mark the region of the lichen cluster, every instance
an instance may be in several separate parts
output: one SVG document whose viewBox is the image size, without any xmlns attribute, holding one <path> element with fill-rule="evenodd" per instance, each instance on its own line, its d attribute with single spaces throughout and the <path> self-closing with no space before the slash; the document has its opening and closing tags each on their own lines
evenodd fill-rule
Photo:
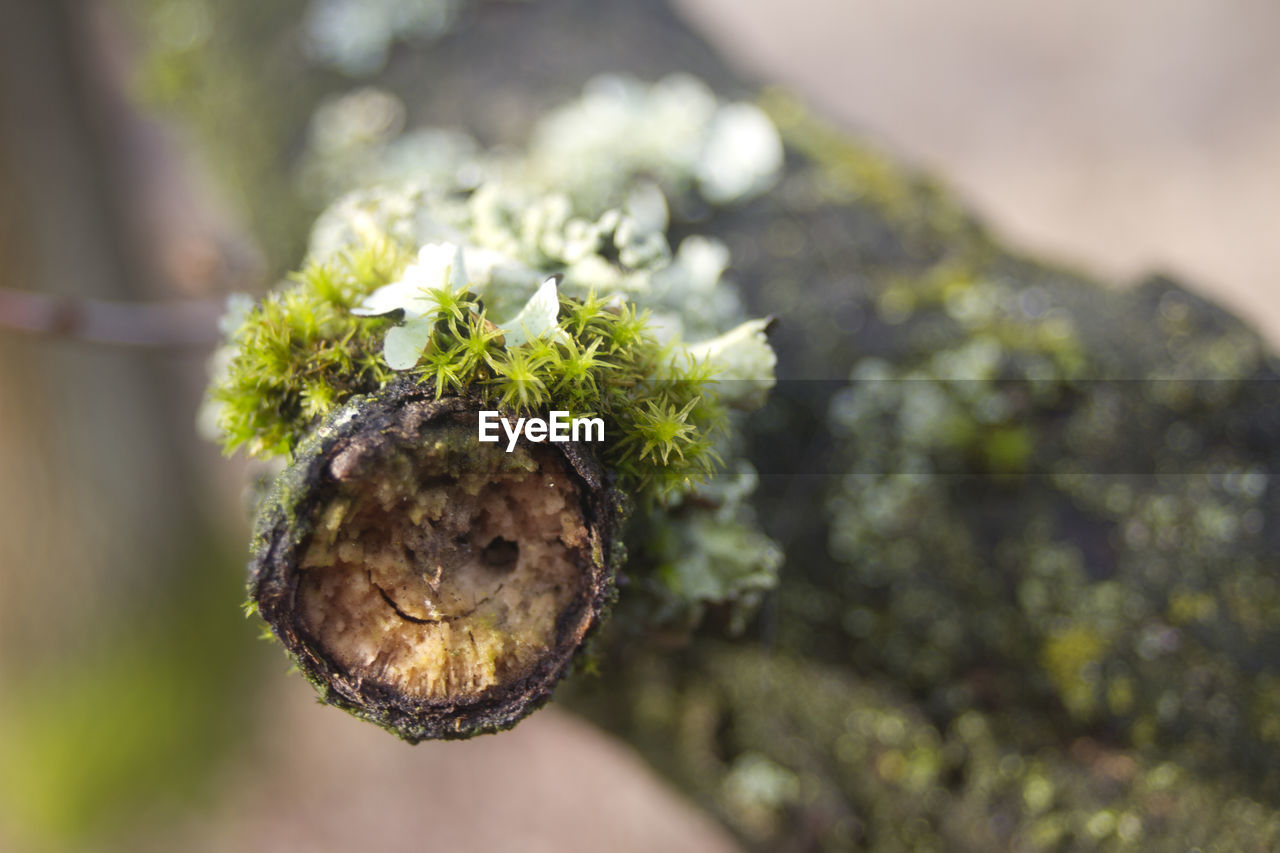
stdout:
<svg viewBox="0 0 1280 853">
<path fill-rule="evenodd" d="M 815 418 L 813 455 L 778 450 L 778 431 L 758 422 L 757 452 L 783 452 L 824 494 L 812 517 L 788 512 L 788 495 L 762 494 L 762 517 L 776 519 L 790 567 L 770 630 L 777 648 L 799 659 L 774 665 L 732 652 L 701 665 L 686 682 L 674 666 L 638 688 L 629 736 L 649 725 L 667 737 L 691 733 L 677 754 L 699 753 L 674 773 L 763 849 L 809 828 L 831 849 L 1266 849 L 1276 844 L 1276 686 L 1277 540 L 1266 520 L 1280 512 L 1274 478 L 1279 397 L 1274 364 L 1255 332 L 1167 279 L 1121 293 L 1005 254 L 975 227 L 957 223 L 932 190 L 867 163 L 859 147 L 803 126 L 797 136 L 812 156 L 784 181 L 772 231 L 758 238 L 755 222 L 730 219 L 718 233 L 732 246 L 759 239 L 759 298 L 770 308 L 785 299 L 768 285 L 786 269 L 809 272 L 817 311 L 793 299 L 787 317 L 808 334 L 777 340 L 781 356 L 813 376 L 826 364 L 846 375 L 840 382 L 783 385 L 789 428 Z M 962 757 L 954 741 L 979 720 L 988 752 L 981 762 Z M 880 743 L 880 715 L 858 710 L 898 706 L 883 731 L 920 733 Z M 828 718 L 827 736 L 807 727 Z"/>
<path fill-rule="evenodd" d="M 466 134 L 453 129 L 425 127 L 403 130 L 404 105 L 389 92 L 367 87 L 329 100 L 316 109 L 299 181 L 318 197 L 336 200 L 319 216 L 311 232 L 310 256 L 323 257 L 367 241 L 370 234 L 385 234 L 412 246 L 448 240 L 466 247 L 466 264 L 493 312 L 513 312 L 549 270 L 563 275 L 562 292 L 575 297 L 620 295 L 652 311 L 661 340 L 707 338 L 746 319 L 735 286 L 724 280 L 731 254 L 721 241 L 697 233 L 684 235 L 677 247 L 667 241 L 674 213 L 740 205 L 770 186 L 782 164 L 781 143 L 767 116 L 752 104 L 720 101 L 703 83 L 680 74 L 649 85 L 621 75 L 594 79 L 580 98 L 550 111 L 532 128 L 526 148 L 486 150 Z"/>
<path fill-rule="evenodd" d="M 429 40 L 445 34 L 452 25 L 465 0 L 331 0 L 311 0 L 304 19 L 305 45 L 308 56 L 318 63 L 335 68 L 350 76 L 365 76 L 381 69 L 393 44 L 398 41 Z"/>
<path fill-rule="evenodd" d="M 844 437 L 840 466 L 847 473 L 828 499 L 831 556 L 847 570 L 840 584 L 852 606 L 840 617 L 856 663 L 891 673 L 955 712 L 999 696 L 1037 704 L 1052 696 L 1081 732 L 1104 722 L 1137 746 L 1163 745 L 1200 765 L 1251 770 L 1274 782 L 1278 663 L 1257 652 L 1280 640 L 1272 618 L 1280 599 L 1263 525 L 1274 499 L 1268 470 L 1245 433 L 1234 433 L 1225 410 L 1266 411 L 1275 403 L 1272 382 L 1248 378 L 1260 365 L 1255 340 L 1239 327 L 1200 330 L 1194 352 L 1162 362 L 1163 375 L 1126 378 L 1141 362 L 1114 360 L 1089 349 L 1057 297 L 984 277 L 952 274 L 942 288 L 915 287 L 913 313 L 948 319 L 931 333 L 930 348 L 891 364 L 871 357 L 856 364 L 849 387 L 832 402 L 831 427 Z M 1167 314 L 1190 305 L 1178 291 L 1165 288 L 1152 299 Z M 980 688 L 971 673 L 993 667 L 1009 674 Z M 1230 366 L 1203 358 L 1208 352 L 1233 353 Z"/>
<path fill-rule="evenodd" d="M 562 213 L 593 218 L 614 207 L 626 207 L 644 234 L 666 227 L 668 201 L 681 211 L 736 205 L 772 187 L 783 161 L 782 146 L 773 123 L 755 103 L 723 101 L 703 82 L 687 74 L 673 74 L 651 84 L 627 75 L 609 74 L 589 80 L 581 96 L 544 112 L 529 131 L 528 142 L 521 150 L 486 150 L 466 132 L 449 127 L 404 127 L 407 110 L 402 100 L 386 90 L 369 86 L 329 97 L 318 106 L 308 128 L 309 149 L 303 159 L 302 176 L 308 190 L 332 196 L 351 189 L 409 183 L 443 189 L 488 187 L 478 208 L 499 215 L 504 207 L 525 223 L 543 215 L 502 205 L 515 187 L 533 195 L 553 193 L 567 204 Z M 501 217 L 494 224 L 503 231 Z"/>
<path fill-rule="evenodd" d="M 999 716 L 973 709 L 939 722 L 889 684 L 850 675 L 848 670 L 778 653 L 709 644 L 693 655 L 645 660 L 610 696 L 597 695 L 589 708 L 600 717 L 628 720 L 624 733 L 755 849 L 776 849 L 780 842 L 805 839 L 805 849 L 819 851 L 1141 851 L 1172 853 L 1194 849 L 1207 851 L 1270 850 L 1280 844 L 1280 813 L 1265 795 L 1250 794 L 1187 770 L 1185 766 L 1092 736 L 1068 737 L 1060 750 L 1011 744 Z"/>
<path fill-rule="evenodd" d="M 756 497 L 762 521 L 787 547 L 787 571 L 770 618 L 761 627 L 770 656 L 739 648 L 631 658 L 632 677 L 581 699 L 760 850 L 802 837 L 815 849 L 922 850 L 1270 850 L 1280 829 L 1277 789 L 1277 538 L 1267 520 L 1280 513 L 1274 477 L 1280 398 L 1273 357 L 1244 324 L 1166 279 L 1120 292 L 1007 254 L 936 190 L 816 122 L 776 94 L 768 99 L 788 143 L 801 151 L 777 190 L 748 216 L 726 215 L 711 229 L 740 255 L 753 246 L 754 303 L 788 319 L 773 341 L 795 374 L 839 380 L 781 383 L 771 402 L 776 419 L 753 421 L 752 452 L 765 473 L 791 473 Z M 777 282 L 803 282 L 805 299 Z M 797 494 L 820 494 L 797 510 Z"/>
<path fill-rule="evenodd" d="M 651 596 L 642 619 L 691 628 L 709 603 L 732 603 L 739 626 L 775 581 L 781 553 L 754 525 L 746 501 L 755 482 L 751 466 L 735 452 L 733 410 L 759 407 L 773 384 L 774 356 L 765 338 L 766 320 L 746 320 L 733 289 L 721 277 L 730 261 L 724 244 L 693 234 L 673 253 L 667 242 L 668 202 L 705 191 L 720 204 L 758 192 L 778 164 L 758 157 L 714 178 L 698 179 L 702 153 L 736 134 L 779 144 L 766 118 L 753 108 L 721 106 L 700 83 L 680 77 L 648 89 L 631 80 L 599 85 L 580 102 L 556 113 L 525 155 L 479 152 L 475 145 L 440 145 L 441 135 L 429 130 L 344 145 L 341 128 L 387 101 L 366 90 L 323 107 L 312 126 L 331 126 L 303 166 L 315 175 L 346 173 L 362 185 L 339 196 L 316 220 L 306 265 L 283 287 L 228 322 L 228 344 L 219 356 L 206 414 L 226 448 L 263 456 L 288 455 L 312 426 L 355 395 L 372 393 L 406 372 L 438 395 L 470 394 L 516 417 L 558 410 L 606 421 L 605 441 L 595 451 L 637 507 L 634 576 Z M 632 145 L 631 167 L 583 177 L 548 170 L 558 138 L 568 137 L 571 123 L 594 133 L 592 146 L 577 138 L 570 161 L 587 168 L 611 161 L 603 147 Z M 359 160 L 383 165 L 380 171 L 349 167 Z M 670 127 L 673 116 L 683 117 L 683 129 Z"/>
</svg>

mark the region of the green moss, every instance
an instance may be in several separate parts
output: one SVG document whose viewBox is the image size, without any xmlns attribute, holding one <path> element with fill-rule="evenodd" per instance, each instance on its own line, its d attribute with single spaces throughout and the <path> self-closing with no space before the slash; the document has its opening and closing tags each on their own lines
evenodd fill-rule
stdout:
<svg viewBox="0 0 1280 853">
<path fill-rule="evenodd" d="M 558 321 L 562 333 L 509 347 L 479 301 L 468 291 L 440 288 L 430 291 L 439 306 L 423 356 L 411 373 L 441 396 L 475 390 L 492 406 L 517 416 L 562 409 L 575 417 L 601 417 L 605 424 L 605 440 L 599 450 L 602 462 L 618 474 L 622 487 L 642 497 L 668 499 L 705 480 L 718 461 L 714 442 L 726 423 L 726 407 L 715 397 L 712 368 L 658 342 L 648 326 L 648 315 L 631 305 L 613 306 L 591 295 L 581 301 L 561 296 Z M 219 422 L 227 452 L 242 448 L 257 456 L 287 455 L 318 420 L 357 394 L 375 391 L 397 375 L 383 361 L 382 350 L 388 319 L 355 315 L 351 310 L 370 292 L 394 279 L 405 267 L 405 256 L 385 242 L 307 266 L 286 289 L 269 294 L 231 333 L 232 354 L 225 375 L 216 379 L 209 396 L 220 409 Z"/>
<path fill-rule="evenodd" d="M 368 293 L 391 280 L 404 266 L 407 260 L 390 244 L 383 244 L 321 262 L 313 262 L 296 275 L 291 286 L 268 294 L 230 334 L 233 351 L 226 373 L 211 386 L 210 398 L 219 408 L 219 426 L 227 453 L 244 447 L 251 455 L 266 457 L 289 454 L 305 429 L 351 396 L 377 389 L 394 375 L 380 358 L 382 336 L 389 324 L 385 319 L 357 317 L 350 312 Z"/>
</svg>

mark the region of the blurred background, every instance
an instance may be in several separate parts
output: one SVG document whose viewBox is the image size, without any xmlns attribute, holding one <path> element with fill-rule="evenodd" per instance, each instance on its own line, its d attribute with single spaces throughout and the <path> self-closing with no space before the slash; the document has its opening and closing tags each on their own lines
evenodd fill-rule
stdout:
<svg viewBox="0 0 1280 853">
<path fill-rule="evenodd" d="M 1273 342 L 1280 341 L 1280 243 L 1275 237 L 1280 205 L 1280 7 L 1265 0 L 1190 0 L 1173 4 L 1152 0 L 1095 0 L 1049 5 L 1003 0 L 873 2 L 869 0 L 805 0 L 795 3 L 677 0 L 676 5 L 736 64 L 760 79 L 788 85 L 838 120 L 942 176 L 1003 236 L 1016 246 L 1084 268 L 1102 279 L 1124 284 L 1157 270 L 1170 272 L 1254 320 Z"/>
<path fill-rule="evenodd" d="M 39 336 L 0 330 L 0 849 L 314 849 L 396 846 L 427 831 L 442 850 L 496 850 L 520 826 L 531 850 L 728 850 L 728 836 L 665 787 L 629 749 L 557 709 L 540 713 L 511 733 L 470 743 L 407 747 L 333 709 L 315 709 L 311 691 L 239 615 L 247 527 L 240 493 L 249 471 L 196 438 L 194 427 L 215 316 L 227 291 L 260 289 L 279 269 L 230 188 L 193 143 L 194 129 L 153 108 L 155 92 L 138 81 L 140 56 L 200 38 L 212 19 L 204 3 L 173 3 L 167 15 L 141 14 L 148 4 L 117 0 L 0 0 L 0 288 L 92 300 L 184 303 L 149 320 L 148 330 L 179 343 L 159 349 L 89 343 L 76 338 L 129 336 L 109 312 L 0 301 L 6 322 L 45 330 Z M 1012 246 L 1123 284 L 1158 269 L 1174 273 L 1251 319 L 1273 342 L 1280 341 L 1280 240 L 1280 8 L 1263 0 L 1081 2 L 1046 6 L 1009 0 L 874 2 L 865 0 L 677 0 L 678 11 L 749 79 L 786 86 L 837 122 L 945 179 Z M 262 144 L 252 128 L 235 128 L 238 146 Z"/>
</svg>

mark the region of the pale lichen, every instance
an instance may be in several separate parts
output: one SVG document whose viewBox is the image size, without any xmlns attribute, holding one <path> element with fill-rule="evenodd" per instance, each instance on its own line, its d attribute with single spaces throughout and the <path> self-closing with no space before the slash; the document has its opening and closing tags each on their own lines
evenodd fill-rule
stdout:
<svg viewBox="0 0 1280 853">
<path fill-rule="evenodd" d="M 450 29 L 464 0 L 311 0 L 304 19 L 305 45 L 308 55 L 318 62 L 335 68 L 351 76 L 366 76 L 382 69 L 393 44 L 398 41 L 427 40 L 440 37 Z"/>
</svg>

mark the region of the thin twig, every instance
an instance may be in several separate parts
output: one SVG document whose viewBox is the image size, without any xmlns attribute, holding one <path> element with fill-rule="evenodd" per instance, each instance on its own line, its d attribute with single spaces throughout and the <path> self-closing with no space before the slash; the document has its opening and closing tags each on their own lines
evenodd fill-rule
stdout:
<svg viewBox="0 0 1280 853">
<path fill-rule="evenodd" d="M 209 348 L 220 340 L 217 322 L 225 307 L 223 299 L 197 299 L 167 302 L 123 303 L 5 289 L 0 289 L 0 331 L 11 331 L 42 336 L 65 338 L 97 344 L 127 346 L 169 348 Z"/>
</svg>

